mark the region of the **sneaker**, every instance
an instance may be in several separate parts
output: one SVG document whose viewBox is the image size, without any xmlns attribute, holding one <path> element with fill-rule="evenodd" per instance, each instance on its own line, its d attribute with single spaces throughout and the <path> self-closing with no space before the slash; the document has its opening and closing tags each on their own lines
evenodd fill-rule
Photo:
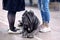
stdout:
<svg viewBox="0 0 60 40">
<path fill-rule="evenodd" d="M 40 32 L 50 32 L 51 30 L 51 28 L 49 27 L 45 27 L 42 29 L 40 29 Z"/>
<path fill-rule="evenodd" d="M 20 31 L 15 30 L 13 31 L 9 29 L 8 32 L 9 33 L 20 33 Z"/>
<path fill-rule="evenodd" d="M 47 22 L 43 22 L 43 23 L 40 28 L 40 32 L 47 32 L 51 31 L 51 28 L 50 28 L 48 23 Z"/>
</svg>

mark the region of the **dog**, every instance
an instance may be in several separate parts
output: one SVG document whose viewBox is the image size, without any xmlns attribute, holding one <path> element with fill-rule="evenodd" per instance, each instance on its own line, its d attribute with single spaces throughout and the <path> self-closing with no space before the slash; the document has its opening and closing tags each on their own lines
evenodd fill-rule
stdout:
<svg viewBox="0 0 60 40">
<path fill-rule="evenodd" d="M 22 32 L 23 35 L 21 36 L 29 38 L 33 38 L 34 37 L 33 33 L 34 35 L 33 31 L 34 33 L 37 29 L 39 24 L 40 24 L 39 20 L 35 14 L 34 16 L 34 12 L 32 10 L 28 11 L 26 10 L 22 16 L 22 23 L 21 21 L 20 26 L 23 26 L 23 34 Z"/>
</svg>

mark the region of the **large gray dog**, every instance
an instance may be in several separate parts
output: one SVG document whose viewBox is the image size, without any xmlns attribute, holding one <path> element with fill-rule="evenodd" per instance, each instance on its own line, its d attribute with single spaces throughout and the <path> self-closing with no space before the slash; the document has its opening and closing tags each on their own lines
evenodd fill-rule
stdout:
<svg viewBox="0 0 60 40">
<path fill-rule="evenodd" d="M 40 24 L 38 19 L 36 15 L 34 15 L 34 12 L 30 10 L 31 11 L 25 11 L 23 15 L 22 16 L 22 21 L 21 26 L 23 26 L 23 37 L 33 38 L 34 37 L 34 33 L 37 29 L 39 24 Z"/>
</svg>

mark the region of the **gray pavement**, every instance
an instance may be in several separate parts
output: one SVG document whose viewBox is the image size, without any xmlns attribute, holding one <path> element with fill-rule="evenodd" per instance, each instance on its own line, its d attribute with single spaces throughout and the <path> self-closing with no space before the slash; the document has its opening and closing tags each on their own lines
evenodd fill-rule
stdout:
<svg viewBox="0 0 60 40">
<path fill-rule="evenodd" d="M 32 39 L 22 38 L 20 34 L 8 34 L 7 29 L 8 31 L 8 24 L 7 15 L 7 11 L 6 11 L 2 9 L 2 0 L 0 0 L 0 40 L 38 40 L 42 39 L 43 40 L 60 40 L 60 11 L 55 11 L 51 10 L 50 12 L 51 14 L 51 18 L 49 26 L 50 26 L 52 30 L 50 31 L 52 32 L 44 33 L 37 33 L 39 34 L 34 36 L 36 37 Z M 26 7 L 26 10 L 30 10 L 30 9 L 34 11 L 35 14 L 39 19 L 42 24 L 42 22 L 41 18 L 42 20 L 41 15 L 39 9 L 34 7 Z M 16 16 L 16 20 L 15 24 L 16 28 L 18 24 L 18 20 L 21 20 L 22 14 L 25 12 L 23 11 L 19 12 L 17 12 Z"/>
</svg>

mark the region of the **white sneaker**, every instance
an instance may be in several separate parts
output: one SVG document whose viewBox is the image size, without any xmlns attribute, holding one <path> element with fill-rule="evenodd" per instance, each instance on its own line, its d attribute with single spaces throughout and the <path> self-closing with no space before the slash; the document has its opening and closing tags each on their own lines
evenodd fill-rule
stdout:
<svg viewBox="0 0 60 40">
<path fill-rule="evenodd" d="M 9 28 L 8 33 L 20 33 L 19 29 L 18 31 L 11 31 Z"/>
<path fill-rule="evenodd" d="M 41 29 L 40 28 L 40 32 L 50 32 L 51 30 L 51 28 L 49 26 L 48 28 L 46 27 Z"/>
</svg>

